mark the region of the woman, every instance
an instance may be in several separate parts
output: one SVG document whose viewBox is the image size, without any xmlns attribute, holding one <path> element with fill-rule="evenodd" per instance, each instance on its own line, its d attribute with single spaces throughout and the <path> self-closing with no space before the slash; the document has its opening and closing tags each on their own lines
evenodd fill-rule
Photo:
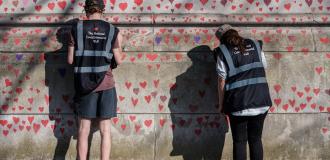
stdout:
<svg viewBox="0 0 330 160">
<path fill-rule="evenodd" d="M 117 28 L 102 19 L 102 15 L 105 7 L 103 0 L 86 0 L 84 8 L 86 12 L 87 20 L 82 21 L 78 21 L 77 25 L 72 28 L 71 35 L 71 43 L 69 43 L 68 54 L 68 63 L 74 65 L 74 79 L 76 95 L 75 96 L 75 102 L 79 119 L 78 140 L 77 148 L 79 159 L 83 160 L 87 159 L 88 145 L 88 140 L 91 124 L 91 120 L 98 120 L 101 136 L 101 159 L 105 160 L 109 159 L 111 146 L 110 125 L 111 127 L 110 119 L 116 117 L 117 103 L 115 84 L 112 73 L 112 63 L 121 64 L 121 56 L 122 52 L 121 47 L 122 37 Z"/>
<path fill-rule="evenodd" d="M 222 26 L 217 30 L 216 35 L 222 44 L 214 50 L 217 60 L 218 86 L 220 110 L 229 116 L 230 123 L 233 141 L 233 154 L 234 160 L 243 160 L 247 159 L 246 147 L 248 141 L 251 160 L 262 160 L 263 158 L 262 133 L 264 121 L 268 111 L 272 103 L 270 96 L 265 72 L 266 64 L 264 53 L 262 51 L 262 41 L 257 41 L 241 37 L 236 30 L 227 24 Z"/>
</svg>

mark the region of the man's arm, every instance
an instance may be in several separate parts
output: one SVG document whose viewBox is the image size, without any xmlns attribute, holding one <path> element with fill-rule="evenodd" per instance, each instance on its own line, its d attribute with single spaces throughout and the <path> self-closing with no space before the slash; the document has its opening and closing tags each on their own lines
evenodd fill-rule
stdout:
<svg viewBox="0 0 330 160">
<path fill-rule="evenodd" d="M 119 65 L 122 63 L 122 55 L 123 57 L 122 48 L 122 34 L 119 32 L 114 45 L 113 49 L 114 57 L 118 66 Z"/>
<path fill-rule="evenodd" d="M 225 89 L 224 91 L 225 81 L 222 77 L 218 76 L 218 87 L 219 103 L 219 112 L 222 113 L 223 113 L 223 105 L 224 97 Z"/>
</svg>

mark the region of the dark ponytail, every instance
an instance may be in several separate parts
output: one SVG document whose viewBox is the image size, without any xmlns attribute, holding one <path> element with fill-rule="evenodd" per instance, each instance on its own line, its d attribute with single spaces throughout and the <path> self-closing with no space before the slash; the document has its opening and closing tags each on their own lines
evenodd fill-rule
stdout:
<svg viewBox="0 0 330 160">
<path fill-rule="evenodd" d="M 246 48 L 245 41 L 244 43 L 244 38 L 240 36 L 238 32 L 236 30 L 232 29 L 231 29 L 227 31 L 223 34 L 223 35 L 220 40 L 221 42 L 222 43 L 226 45 L 234 46 L 238 47 L 239 51 L 242 53 L 244 53 Z"/>
</svg>

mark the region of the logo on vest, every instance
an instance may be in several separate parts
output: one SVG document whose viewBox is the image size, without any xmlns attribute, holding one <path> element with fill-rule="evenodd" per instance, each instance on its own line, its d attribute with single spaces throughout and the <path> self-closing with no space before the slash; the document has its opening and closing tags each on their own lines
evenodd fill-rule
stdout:
<svg viewBox="0 0 330 160">
<path fill-rule="evenodd" d="M 255 51 L 255 48 L 250 44 L 249 44 L 247 45 L 246 46 L 245 52 L 241 55 L 245 56 L 249 56 L 251 53 L 251 55 L 254 53 L 250 51 Z M 233 50 L 234 55 L 241 54 L 241 53 L 238 47 L 234 47 Z"/>
<path fill-rule="evenodd" d="M 88 31 L 86 35 L 86 40 L 92 40 L 94 44 L 95 43 L 99 43 L 100 40 L 105 40 L 107 39 L 106 34 L 107 33 L 101 32 L 96 32 L 99 30 L 97 27 L 93 29 L 94 31 L 95 32 Z"/>
</svg>

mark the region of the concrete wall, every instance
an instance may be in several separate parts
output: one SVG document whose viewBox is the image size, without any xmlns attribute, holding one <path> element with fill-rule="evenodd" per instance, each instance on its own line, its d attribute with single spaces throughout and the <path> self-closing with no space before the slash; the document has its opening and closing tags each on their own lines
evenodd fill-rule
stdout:
<svg viewBox="0 0 330 160">
<path fill-rule="evenodd" d="M 330 67 L 330 0 L 324 0 L 188 0 L 106 0 L 106 19 L 119 26 L 124 36 L 125 63 L 114 71 L 118 95 L 118 118 L 112 119 L 112 132 L 113 142 L 112 159 L 121 160 L 166 160 L 183 159 L 187 160 L 218 159 L 223 144 L 226 137 L 222 159 L 232 159 L 231 154 L 232 141 L 230 131 L 226 134 L 225 119 L 216 113 L 217 102 L 215 64 L 210 54 L 211 50 L 219 44 L 213 35 L 216 27 L 223 23 L 234 23 L 243 35 L 263 40 L 268 63 L 267 78 L 270 85 L 272 98 L 274 103 L 266 120 L 263 139 L 266 159 L 330 159 L 330 79 L 329 75 Z M 84 18 L 82 12 L 84 0 L 0 0 L 0 151 L 0 159 L 75 159 L 77 121 L 73 113 L 72 100 L 73 95 L 72 68 L 65 63 L 67 32 L 70 27 L 69 23 L 76 18 Z M 90 157 L 96 160 L 99 156 L 99 135 L 96 122 L 92 131 Z"/>
</svg>

